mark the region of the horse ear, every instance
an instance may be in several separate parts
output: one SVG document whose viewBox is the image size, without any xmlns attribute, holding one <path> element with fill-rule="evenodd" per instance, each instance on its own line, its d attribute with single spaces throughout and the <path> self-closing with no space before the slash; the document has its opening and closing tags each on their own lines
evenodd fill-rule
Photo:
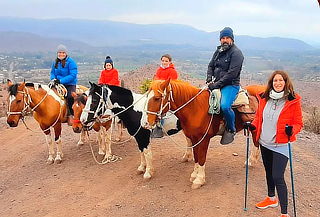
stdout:
<svg viewBox="0 0 320 217">
<path fill-rule="evenodd" d="M 90 86 L 92 87 L 93 85 L 93 83 L 89 81 Z"/>
<path fill-rule="evenodd" d="M 13 82 L 9 79 L 7 79 L 7 86 L 9 87 L 13 85 Z"/>
<path fill-rule="evenodd" d="M 76 92 L 71 92 L 72 97 L 75 99 L 77 96 Z"/>
<path fill-rule="evenodd" d="M 165 90 L 165 88 L 169 85 L 170 81 L 170 78 L 164 81 L 164 82 L 160 84 L 160 88 L 161 90 Z"/>
</svg>

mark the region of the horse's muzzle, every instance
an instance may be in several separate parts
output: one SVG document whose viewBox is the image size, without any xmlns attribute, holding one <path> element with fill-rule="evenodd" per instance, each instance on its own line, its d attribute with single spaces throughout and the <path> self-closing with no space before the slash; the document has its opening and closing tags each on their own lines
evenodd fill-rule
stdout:
<svg viewBox="0 0 320 217">
<path fill-rule="evenodd" d="M 12 121 L 7 121 L 7 124 L 11 127 L 17 127 L 18 126 L 18 122 Z"/>
<path fill-rule="evenodd" d="M 82 129 L 81 127 L 73 127 L 74 134 L 75 133 L 81 133 Z"/>
</svg>

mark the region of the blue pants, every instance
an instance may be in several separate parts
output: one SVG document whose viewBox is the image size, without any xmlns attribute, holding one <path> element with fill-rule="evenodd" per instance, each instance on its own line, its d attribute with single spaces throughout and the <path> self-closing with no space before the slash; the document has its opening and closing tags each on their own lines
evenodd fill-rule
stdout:
<svg viewBox="0 0 320 217">
<path fill-rule="evenodd" d="M 227 85 L 221 89 L 221 109 L 223 113 L 224 117 L 226 121 L 227 129 L 233 132 L 237 131 L 236 130 L 235 125 L 235 116 L 234 112 L 231 107 L 231 106 L 235 100 L 237 95 L 239 91 L 240 86 L 232 85 Z"/>
</svg>

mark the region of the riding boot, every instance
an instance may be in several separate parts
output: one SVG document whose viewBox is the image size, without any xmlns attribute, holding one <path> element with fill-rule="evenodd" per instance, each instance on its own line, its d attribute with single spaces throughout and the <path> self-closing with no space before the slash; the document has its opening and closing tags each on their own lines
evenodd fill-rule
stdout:
<svg viewBox="0 0 320 217">
<path fill-rule="evenodd" d="M 232 143 L 234 139 L 234 137 L 236 133 L 231 131 L 227 129 L 225 129 L 224 133 L 220 141 L 220 144 L 224 145 Z"/>
</svg>

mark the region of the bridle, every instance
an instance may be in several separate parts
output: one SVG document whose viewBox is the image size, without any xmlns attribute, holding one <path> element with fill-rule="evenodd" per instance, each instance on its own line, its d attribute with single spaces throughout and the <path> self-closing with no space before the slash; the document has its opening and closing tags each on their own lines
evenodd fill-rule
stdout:
<svg viewBox="0 0 320 217">
<path fill-rule="evenodd" d="M 24 87 L 23 91 L 17 91 L 17 93 L 19 93 L 23 94 L 24 107 L 23 108 L 20 112 L 14 112 L 10 111 L 10 109 L 12 101 L 11 100 L 8 106 L 8 110 L 7 114 L 8 116 L 13 115 L 19 115 L 23 116 L 20 118 L 23 118 L 34 111 L 45 99 L 48 95 L 48 90 L 46 93 L 44 97 L 40 100 L 38 104 L 36 104 L 32 109 L 30 105 L 32 102 L 32 100 L 29 91 L 27 87 Z"/>
<path fill-rule="evenodd" d="M 159 92 L 161 96 L 161 101 L 160 108 L 158 112 L 153 112 L 148 110 L 144 111 L 148 114 L 156 115 L 158 119 L 161 119 L 164 114 L 162 114 L 164 110 L 168 107 L 168 112 L 171 108 L 171 102 L 174 102 L 173 93 L 172 88 L 170 83 L 169 86 L 169 91 L 166 90 L 168 89 L 166 87 L 162 93 L 160 90 L 157 90 L 157 92 Z M 167 97 L 167 101 L 165 104 L 165 102 L 166 97 Z M 168 95 L 168 98 L 167 96 Z"/>
</svg>

